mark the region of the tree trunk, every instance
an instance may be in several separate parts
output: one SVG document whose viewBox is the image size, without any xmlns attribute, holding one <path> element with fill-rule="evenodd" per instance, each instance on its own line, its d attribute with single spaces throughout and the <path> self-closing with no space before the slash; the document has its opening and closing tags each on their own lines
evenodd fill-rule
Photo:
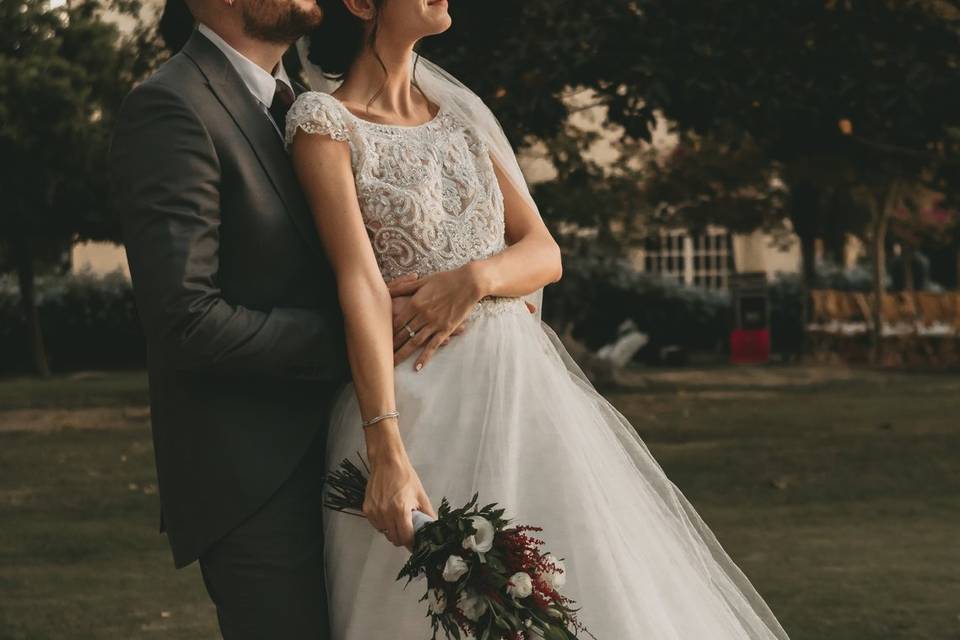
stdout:
<svg viewBox="0 0 960 640">
<path fill-rule="evenodd" d="M 886 239 L 886 218 L 882 211 L 876 211 L 872 223 L 872 263 L 874 298 L 872 309 L 872 318 L 873 332 L 872 339 L 874 364 L 882 364 L 884 359 L 883 336 L 883 297 L 885 293 L 886 259 L 885 243 Z"/>
<path fill-rule="evenodd" d="M 793 229 L 800 241 L 801 259 L 801 276 L 802 324 L 804 328 L 800 348 L 802 354 L 809 351 L 808 335 L 806 328 L 812 320 L 812 291 L 816 283 L 816 244 L 819 228 L 820 203 L 819 192 L 811 183 L 800 181 L 790 186 L 789 214 Z"/>
<path fill-rule="evenodd" d="M 798 235 L 800 240 L 801 258 L 801 301 L 802 327 L 800 347 L 800 354 L 810 354 L 813 349 L 807 329 L 813 321 L 814 310 L 812 291 L 816 285 L 816 236 L 812 234 Z"/>
<path fill-rule="evenodd" d="M 34 371 L 38 376 L 49 377 L 50 373 L 45 346 L 36 303 L 34 261 L 31 240 L 25 236 L 14 241 L 14 249 L 22 308 L 30 337 Z"/>
<path fill-rule="evenodd" d="M 791 186 L 790 216 L 793 229 L 799 238 L 801 251 L 801 268 L 802 280 L 805 291 L 809 292 L 815 286 L 816 270 L 816 244 L 819 228 L 819 217 L 820 211 L 819 192 L 815 187 L 807 183 L 801 183 Z"/>
<path fill-rule="evenodd" d="M 904 283 L 904 290 L 912 294 L 915 292 L 915 282 L 914 261 L 916 254 L 914 248 L 909 245 L 904 245 L 902 255 Z"/>
<path fill-rule="evenodd" d="M 815 288 L 816 278 L 816 236 L 812 235 L 801 235 L 799 238 L 800 241 L 802 282 L 805 290 L 809 291 Z"/>
<path fill-rule="evenodd" d="M 872 263 L 874 298 L 872 311 L 873 329 L 873 356 L 875 364 L 882 365 L 884 361 L 883 326 L 883 298 L 885 293 L 886 263 L 886 240 L 889 221 L 902 196 L 902 191 L 900 182 L 895 180 L 883 190 L 880 198 L 875 195 L 870 198 L 871 220 Z"/>
<path fill-rule="evenodd" d="M 960 247 L 958 247 L 956 251 L 956 289 L 960 292 Z"/>
</svg>

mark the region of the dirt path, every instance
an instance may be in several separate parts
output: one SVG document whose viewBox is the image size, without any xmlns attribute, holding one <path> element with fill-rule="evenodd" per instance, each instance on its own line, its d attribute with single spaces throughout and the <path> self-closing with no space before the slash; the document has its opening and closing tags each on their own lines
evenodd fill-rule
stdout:
<svg viewBox="0 0 960 640">
<path fill-rule="evenodd" d="M 754 388 L 767 388 L 805 386 L 831 382 L 837 382 L 869 378 L 881 378 L 885 376 L 884 372 L 860 371 L 844 367 L 793 366 L 789 367 L 765 366 L 752 366 L 732 367 L 716 368 L 696 368 L 659 370 L 654 368 L 636 370 L 636 375 L 645 377 L 648 382 L 672 384 L 691 387 L 720 386 Z"/>
<path fill-rule="evenodd" d="M 65 429 L 118 429 L 142 426 L 149 423 L 149 411 L 148 407 L 132 406 L 124 407 L 101 407 L 66 409 L 23 409 L 0 411 L 0 433 L 24 431 L 37 432 L 49 432 Z"/>
</svg>

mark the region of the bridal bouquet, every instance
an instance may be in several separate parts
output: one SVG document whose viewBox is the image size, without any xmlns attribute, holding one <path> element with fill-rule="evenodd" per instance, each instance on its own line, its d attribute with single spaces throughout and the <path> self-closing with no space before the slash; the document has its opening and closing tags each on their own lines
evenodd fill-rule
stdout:
<svg viewBox="0 0 960 640">
<path fill-rule="evenodd" d="M 493 504 L 480 507 L 475 494 L 472 501 L 454 510 L 444 497 L 438 511 L 438 518 L 433 520 L 419 512 L 414 512 L 415 540 L 412 555 L 396 578 L 407 583 L 425 577 L 426 590 L 421 600 L 427 603 L 435 640 L 442 629 L 447 638 L 460 639 L 463 635 L 481 640 L 570 640 L 578 637 L 578 632 L 590 633 L 577 621 L 574 602 L 559 593 L 566 580 L 564 562 L 540 550 L 544 542 L 536 537 L 540 527 L 514 526 L 503 518 L 504 510 Z M 362 469 L 347 459 L 326 477 L 329 486 L 325 505 L 334 510 L 360 516 L 369 472 L 361 457 Z"/>
</svg>

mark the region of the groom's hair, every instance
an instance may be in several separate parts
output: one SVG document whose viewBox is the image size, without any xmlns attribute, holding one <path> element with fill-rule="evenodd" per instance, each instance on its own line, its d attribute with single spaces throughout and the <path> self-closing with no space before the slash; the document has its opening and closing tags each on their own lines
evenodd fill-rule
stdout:
<svg viewBox="0 0 960 640">
<path fill-rule="evenodd" d="M 164 9 L 158 25 L 158 32 L 168 50 L 172 53 L 178 52 L 186 43 L 195 28 L 195 19 L 188 5 L 186 0 L 166 0 Z"/>
</svg>

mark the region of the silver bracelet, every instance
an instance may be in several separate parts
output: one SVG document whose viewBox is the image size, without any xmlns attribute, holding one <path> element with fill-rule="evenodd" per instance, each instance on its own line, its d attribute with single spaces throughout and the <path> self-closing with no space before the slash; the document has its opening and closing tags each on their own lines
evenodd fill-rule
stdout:
<svg viewBox="0 0 960 640">
<path fill-rule="evenodd" d="M 366 428 L 378 423 L 384 420 L 392 418 L 398 418 L 400 414 L 396 411 L 392 411 L 378 416 L 362 422 L 362 427 Z"/>
</svg>

